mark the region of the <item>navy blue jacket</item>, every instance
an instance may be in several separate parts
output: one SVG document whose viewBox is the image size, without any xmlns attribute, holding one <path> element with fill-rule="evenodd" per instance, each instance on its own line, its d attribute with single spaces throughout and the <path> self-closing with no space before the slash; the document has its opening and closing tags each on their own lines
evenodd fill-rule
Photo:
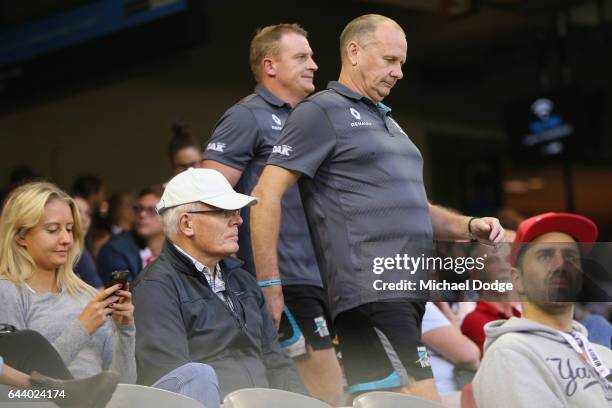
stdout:
<svg viewBox="0 0 612 408">
<path fill-rule="evenodd" d="M 95 288 L 100 288 L 104 286 L 98 274 L 95 263 L 91 254 L 87 248 L 84 248 L 83 252 L 77 264 L 74 269 L 74 272 L 84 281 Z"/>
<path fill-rule="evenodd" d="M 114 236 L 106 243 L 101 248 L 97 258 L 98 272 L 103 283 L 106 285 L 110 279 L 112 271 L 120 270 L 130 270 L 129 283 L 139 274 L 142 269 L 142 261 L 139 252 L 141 248 L 138 245 L 132 231 L 124 231 Z"/>
<path fill-rule="evenodd" d="M 217 374 L 222 397 L 237 389 L 257 387 L 282 389 L 306 394 L 292 361 L 282 353 L 275 328 L 267 310 L 263 295 L 253 276 L 241 268 L 242 261 L 228 256 L 219 263 L 226 283 L 226 294 L 231 299 L 235 312 L 212 291 L 204 275 L 197 270 L 192 262 L 177 250 L 171 242 L 167 240 L 160 256 L 143 270 L 133 285 L 133 300 L 135 308 L 136 340 L 136 356 L 138 371 L 138 384 L 150 385 L 169 372 L 187 363 L 198 362 L 211 365 Z"/>
</svg>

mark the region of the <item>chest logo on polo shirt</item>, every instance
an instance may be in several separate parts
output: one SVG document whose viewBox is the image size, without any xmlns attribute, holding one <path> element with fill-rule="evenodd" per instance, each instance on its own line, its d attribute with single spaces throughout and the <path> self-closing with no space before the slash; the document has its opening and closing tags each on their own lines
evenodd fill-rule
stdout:
<svg viewBox="0 0 612 408">
<path fill-rule="evenodd" d="M 351 122 L 350 125 L 351 127 L 368 126 L 372 126 L 371 122 L 364 121 L 360 121 L 361 117 L 361 113 L 352 107 L 349 109 L 351 114 L 354 118 L 358 120 L 357 122 Z"/>
<path fill-rule="evenodd" d="M 275 145 L 277 146 L 273 146 L 273 150 L 272 153 L 275 154 L 279 154 L 285 156 L 290 156 L 291 150 L 292 152 L 292 147 L 287 145 Z"/>
<path fill-rule="evenodd" d="M 223 153 L 225 148 L 226 148 L 226 144 L 225 143 L 217 142 L 210 142 L 212 143 L 208 143 L 206 150 L 210 150 Z"/>
<path fill-rule="evenodd" d="M 276 125 L 273 125 L 270 127 L 274 130 L 281 130 L 282 128 L 282 122 L 280 118 L 277 115 L 273 114 L 272 113 L 271 117 L 273 121 Z"/>
</svg>

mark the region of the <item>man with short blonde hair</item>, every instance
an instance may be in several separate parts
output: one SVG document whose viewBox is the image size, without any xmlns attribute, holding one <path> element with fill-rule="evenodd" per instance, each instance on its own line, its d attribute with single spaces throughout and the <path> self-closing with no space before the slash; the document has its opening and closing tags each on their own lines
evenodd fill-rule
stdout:
<svg viewBox="0 0 612 408">
<path fill-rule="evenodd" d="M 299 24 L 279 24 L 263 27 L 265 28 L 258 29 L 250 44 L 250 52 L 249 59 L 251 70 L 257 82 L 261 82 L 261 64 L 264 58 L 277 56 L 280 50 L 280 40 L 283 35 L 289 33 L 294 33 L 307 39 L 308 33 Z"/>
<path fill-rule="evenodd" d="M 257 182 L 262 170 L 280 135 L 282 126 L 293 106 L 314 90 L 313 77 L 317 68 L 304 30 L 296 24 L 279 24 L 260 29 L 251 42 L 251 65 L 257 84 L 254 94 L 248 96 L 227 110 L 214 129 L 205 153 L 204 167 L 217 169 L 242 193 L 249 194 Z M 297 185 L 282 202 L 283 220 L 278 247 L 274 246 L 280 269 L 280 279 L 268 280 L 266 269 L 257 268 L 253 261 L 248 221 L 249 209 L 243 210 L 242 215 L 247 222 L 239 229 L 240 251 L 237 256 L 245 262 L 245 268 L 257 276 L 273 320 L 279 330 L 281 345 L 286 354 L 294 358 L 302 379 L 311 395 L 337 406 L 342 396 L 341 370 L 331 341 L 329 310 Z"/>
</svg>

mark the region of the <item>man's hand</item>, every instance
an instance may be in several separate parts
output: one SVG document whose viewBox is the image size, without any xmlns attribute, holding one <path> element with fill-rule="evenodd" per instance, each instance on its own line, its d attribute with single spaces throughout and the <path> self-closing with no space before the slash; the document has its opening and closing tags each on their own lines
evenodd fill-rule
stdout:
<svg viewBox="0 0 612 408">
<path fill-rule="evenodd" d="M 285 306 L 283 294 L 281 285 L 276 285 L 272 286 L 263 287 L 262 289 L 265 299 L 269 313 L 277 330 L 279 329 L 280 322 L 283 311 Z"/>
<path fill-rule="evenodd" d="M 471 233 L 474 238 L 480 242 L 486 244 L 499 244 L 505 240 L 505 232 L 497 218 L 489 217 L 484 217 L 472 219 L 468 228 L 471 228 Z"/>
</svg>

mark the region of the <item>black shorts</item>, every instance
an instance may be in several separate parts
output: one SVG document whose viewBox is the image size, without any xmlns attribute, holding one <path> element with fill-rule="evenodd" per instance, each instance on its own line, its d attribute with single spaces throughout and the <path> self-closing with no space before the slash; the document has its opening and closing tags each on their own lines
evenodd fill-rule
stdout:
<svg viewBox="0 0 612 408">
<path fill-rule="evenodd" d="M 428 352 L 421 342 L 421 324 L 425 309 L 425 302 L 390 301 L 369 303 L 341 313 L 336 318 L 334 322 L 340 345 L 340 349 L 350 392 L 355 393 L 399 387 L 408 384 L 411 378 L 417 381 L 433 378 Z"/>
<path fill-rule="evenodd" d="M 279 327 L 279 342 L 285 354 L 290 357 L 297 357 L 307 353 L 306 344 L 310 345 L 315 350 L 332 349 L 330 326 L 331 320 L 327 304 L 325 291 L 321 288 L 309 285 L 291 285 L 282 287 L 285 304 L 285 310 L 282 315 Z"/>
</svg>

